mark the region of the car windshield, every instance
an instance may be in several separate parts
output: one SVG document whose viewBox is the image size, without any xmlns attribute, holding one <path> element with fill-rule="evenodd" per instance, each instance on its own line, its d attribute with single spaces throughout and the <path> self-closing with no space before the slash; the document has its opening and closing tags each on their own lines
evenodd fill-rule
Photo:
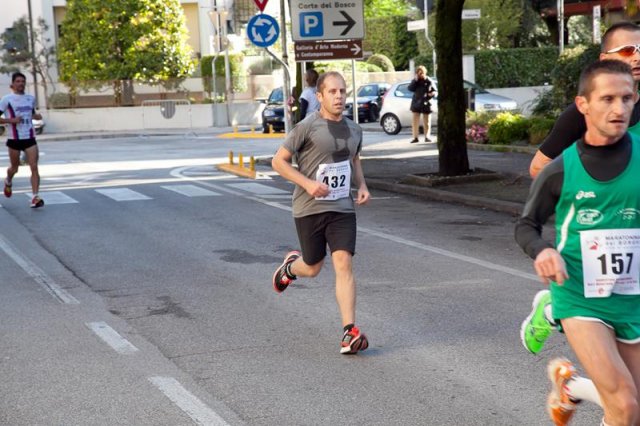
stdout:
<svg viewBox="0 0 640 426">
<path fill-rule="evenodd" d="M 283 92 L 282 88 L 275 88 L 271 93 L 268 99 L 269 104 L 270 103 L 283 103 Z"/>
</svg>

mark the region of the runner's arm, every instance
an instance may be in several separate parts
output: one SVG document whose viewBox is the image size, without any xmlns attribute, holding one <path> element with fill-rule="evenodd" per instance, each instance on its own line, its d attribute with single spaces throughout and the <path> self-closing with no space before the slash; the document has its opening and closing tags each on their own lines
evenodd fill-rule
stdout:
<svg viewBox="0 0 640 426">
<path fill-rule="evenodd" d="M 550 248 L 554 245 L 542 238 L 542 227 L 553 214 L 561 193 L 564 174 L 563 163 L 561 159 L 554 161 L 542 171 L 538 178 L 533 181 L 522 215 L 518 221 L 515 228 L 515 237 L 516 241 L 527 255 L 534 259 L 545 249 Z"/>
<path fill-rule="evenodd" d="M 552 129 L 545 139 L 531 162 L 529 170 L 531 177 L 535 178 L 545 166 L 558 156 L 568 147 L 583 136 L 586 130 L 586 125 L 584 117 L 577 109 L 576 104 L 572 104 L 564 110 L 557 120 Z"/>
<path fill-rule="evenodd" d="M 357 195 L 356 204 L 361 205 L 366 204 L 370 199 L 370 194 L 367 186 L 365 180 L 361 162 L 359 155 L 358 153 L 353 159 L 354 182 L 357 188 Z"/>
<path fill-rule="evenodd" d="M 317 197 L 323 197 L 329 195 L 329 190 L 328 186 L 320 182 L 310 179 L 305 176 L 292 166 L 291 162 L 293 157 L 292 153 L 284 147 L 281 146 L 272 159 L 272 168 L 284 178 L 301 187 L 312 196 Z"/>
</svg>

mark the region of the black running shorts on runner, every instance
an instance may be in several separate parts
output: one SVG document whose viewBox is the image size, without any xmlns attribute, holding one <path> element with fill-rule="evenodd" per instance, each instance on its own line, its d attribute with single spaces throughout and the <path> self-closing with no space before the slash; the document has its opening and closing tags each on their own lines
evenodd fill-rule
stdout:
<svg viewBox="0 0 640 426">
<path fill-rule="evenodd" d="M 7 140 L 6 145 L 7 147 L 16 150 L 23 151 L 37 144 L 35 138 L 30 138 L 28 139 L 11 139 Z"/>
<path fill-rule="evenodd" d="M 355 255 L 356 237 L 356 233 L 357 229 L 355 213 L 326 212 L 294 219 L 300 244 L 304 262 L 310 265 L 313 265 L 323 260 L 326 255 L 326 246 L 328 245 L 331 252 L 339 250 L 345 250 Z"/>
</svg>

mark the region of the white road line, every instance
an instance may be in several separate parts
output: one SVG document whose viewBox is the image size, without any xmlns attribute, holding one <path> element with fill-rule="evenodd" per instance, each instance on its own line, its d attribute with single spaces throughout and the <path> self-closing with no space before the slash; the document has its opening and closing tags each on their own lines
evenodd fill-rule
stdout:
<svg viewBox="0 0 640 426">
<path fill-rule="evenodd" d="M 117 352 L 121 354 L 131 354 L 139 351 L 137 347 L 136 347 L 123 337 L 116 331 L 104 322 L 100 321 L 101 322 L 91 322 L 85 323 L 95 334 Z"/>
<path fill-rule="evenodd" d="M 231 183 L 226 185 L 228 186 L 245 191 L 253 193 L 257 195 L 273 194 L 282 195 L 290 195 L 290 192 L 286 191 L 266 185 L 255 183 Z"/>
<path fill-rule="evenodd" d="M 387 240 L 425 251 L 427 251 L 454 259 L 477 265 L 488 269 L 497 271 L 516 276 L 520 278 L 529 279 L 535 281 L 539 281 L 539 279 L 536 275 L 527 273 L 511 268 L 499 265 L 479 259 L 431 246 L 416 242 L 392 235 L 358 226 L 358 231 Z"/>
<path fill-rule="evenodd" d="M 190 197 L 215 196 L 220 196 L 221 194 L 205 189 L 199 186 L 193 185 L 171 185 L 167 186 L 162 186 L 162 188 Z"/>
<path fill-rule="evenodd" d="M 49 293 L 59 301 L 66 304 L 79 304 L 79 301 L 65 290 L 61 288 L 58 284 L 36 265 L 24 256 L 5 239 L 0 234 L 0 248 L 29 275 Z"/>
<path fill-rule="evenodd" d="M 532 280 L 538 282 L 539 278 L 535 275 L 475 258 L 409 240 L 385 233 L 358 226 L 358 232 L 362 232 L 370 235 L 400 244 L 441 255 L 447 257 L 479 266 L 488 269 L 501 272 L 521 278 Z M 182 175 L 182 170 L 189 168 L 187 166 L 177 169 L 171 171 L 172 176 L 184 179 L 190 181 L 195 181 L 202 185 L 211 187 L 251 200 L 273 207 L 283 210 L 291 211 L 291 207 L 276 202 L 268 201 L 259 197 L 249 196 L 244 193 L 231 190 L 206 182 L 201 182 L 196 179 L 188 177 Z"/>
<path fill-rule="evenodd" d="M 195 422 L 200 425 L 207 426 L 218 426 L 229 425 L 219 415 L 205 404 L 199 399 L 184 388 L 176 379 L 169 377 L 153 376 L 148 379 L 164 393 L 167 397 L 190 417 Z"/>
<path fill-rule="evenodd" d="M 116 201 L 127 201 L 148 200 L 152 199 L 152 198 L 127 188 L 109 188 L 105 189 L 96 189 L 95 191 L 112 199 Z"/>
<path fill-rule="evenodd" d="M 63 204 L 67 204 L 78 203 L 78 201 L 60 191 L 47 191 L 45 192 L 40 192 L 40 196 L 45 202 L 48 207 L 48 205 Z M 29 198 L 32 198 L 32 193 L 29 192 L 24 194 Z"/>
</svg>

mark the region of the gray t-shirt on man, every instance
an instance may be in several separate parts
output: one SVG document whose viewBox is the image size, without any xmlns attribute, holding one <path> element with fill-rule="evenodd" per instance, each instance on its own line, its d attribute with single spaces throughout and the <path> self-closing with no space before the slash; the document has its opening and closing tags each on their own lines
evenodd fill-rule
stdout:
<svg viewBox="0 0 640 426">
<path fill-rule="evenodd" d="M 362 146 L 362 127 L 345 117 L 339 122 L 323 119 L 319 112 L 314 112 L 295 126 L 284 141 L 283 147 L 292 154 L 300 172 L 311 180 L 316 180 L 316 175 L 321 164 L 330 165 L 347 161 L 351 176 L 353 177 L 353 158 L 360 153 Z M 355 211 L 353 199 L 350 192 L 348 196 L 334 200 L 317 200 L 306 192 L 302 187 L 296 185 L 293 195 L 293 216 L 297 218 L 320 213 L 331 212 L 351 213 Z M 326 182 L 331 187 L 333 183 L 352 185 L 352 182 L 342 182 L 334 176 L 330 182 Z"/>
</svg>

